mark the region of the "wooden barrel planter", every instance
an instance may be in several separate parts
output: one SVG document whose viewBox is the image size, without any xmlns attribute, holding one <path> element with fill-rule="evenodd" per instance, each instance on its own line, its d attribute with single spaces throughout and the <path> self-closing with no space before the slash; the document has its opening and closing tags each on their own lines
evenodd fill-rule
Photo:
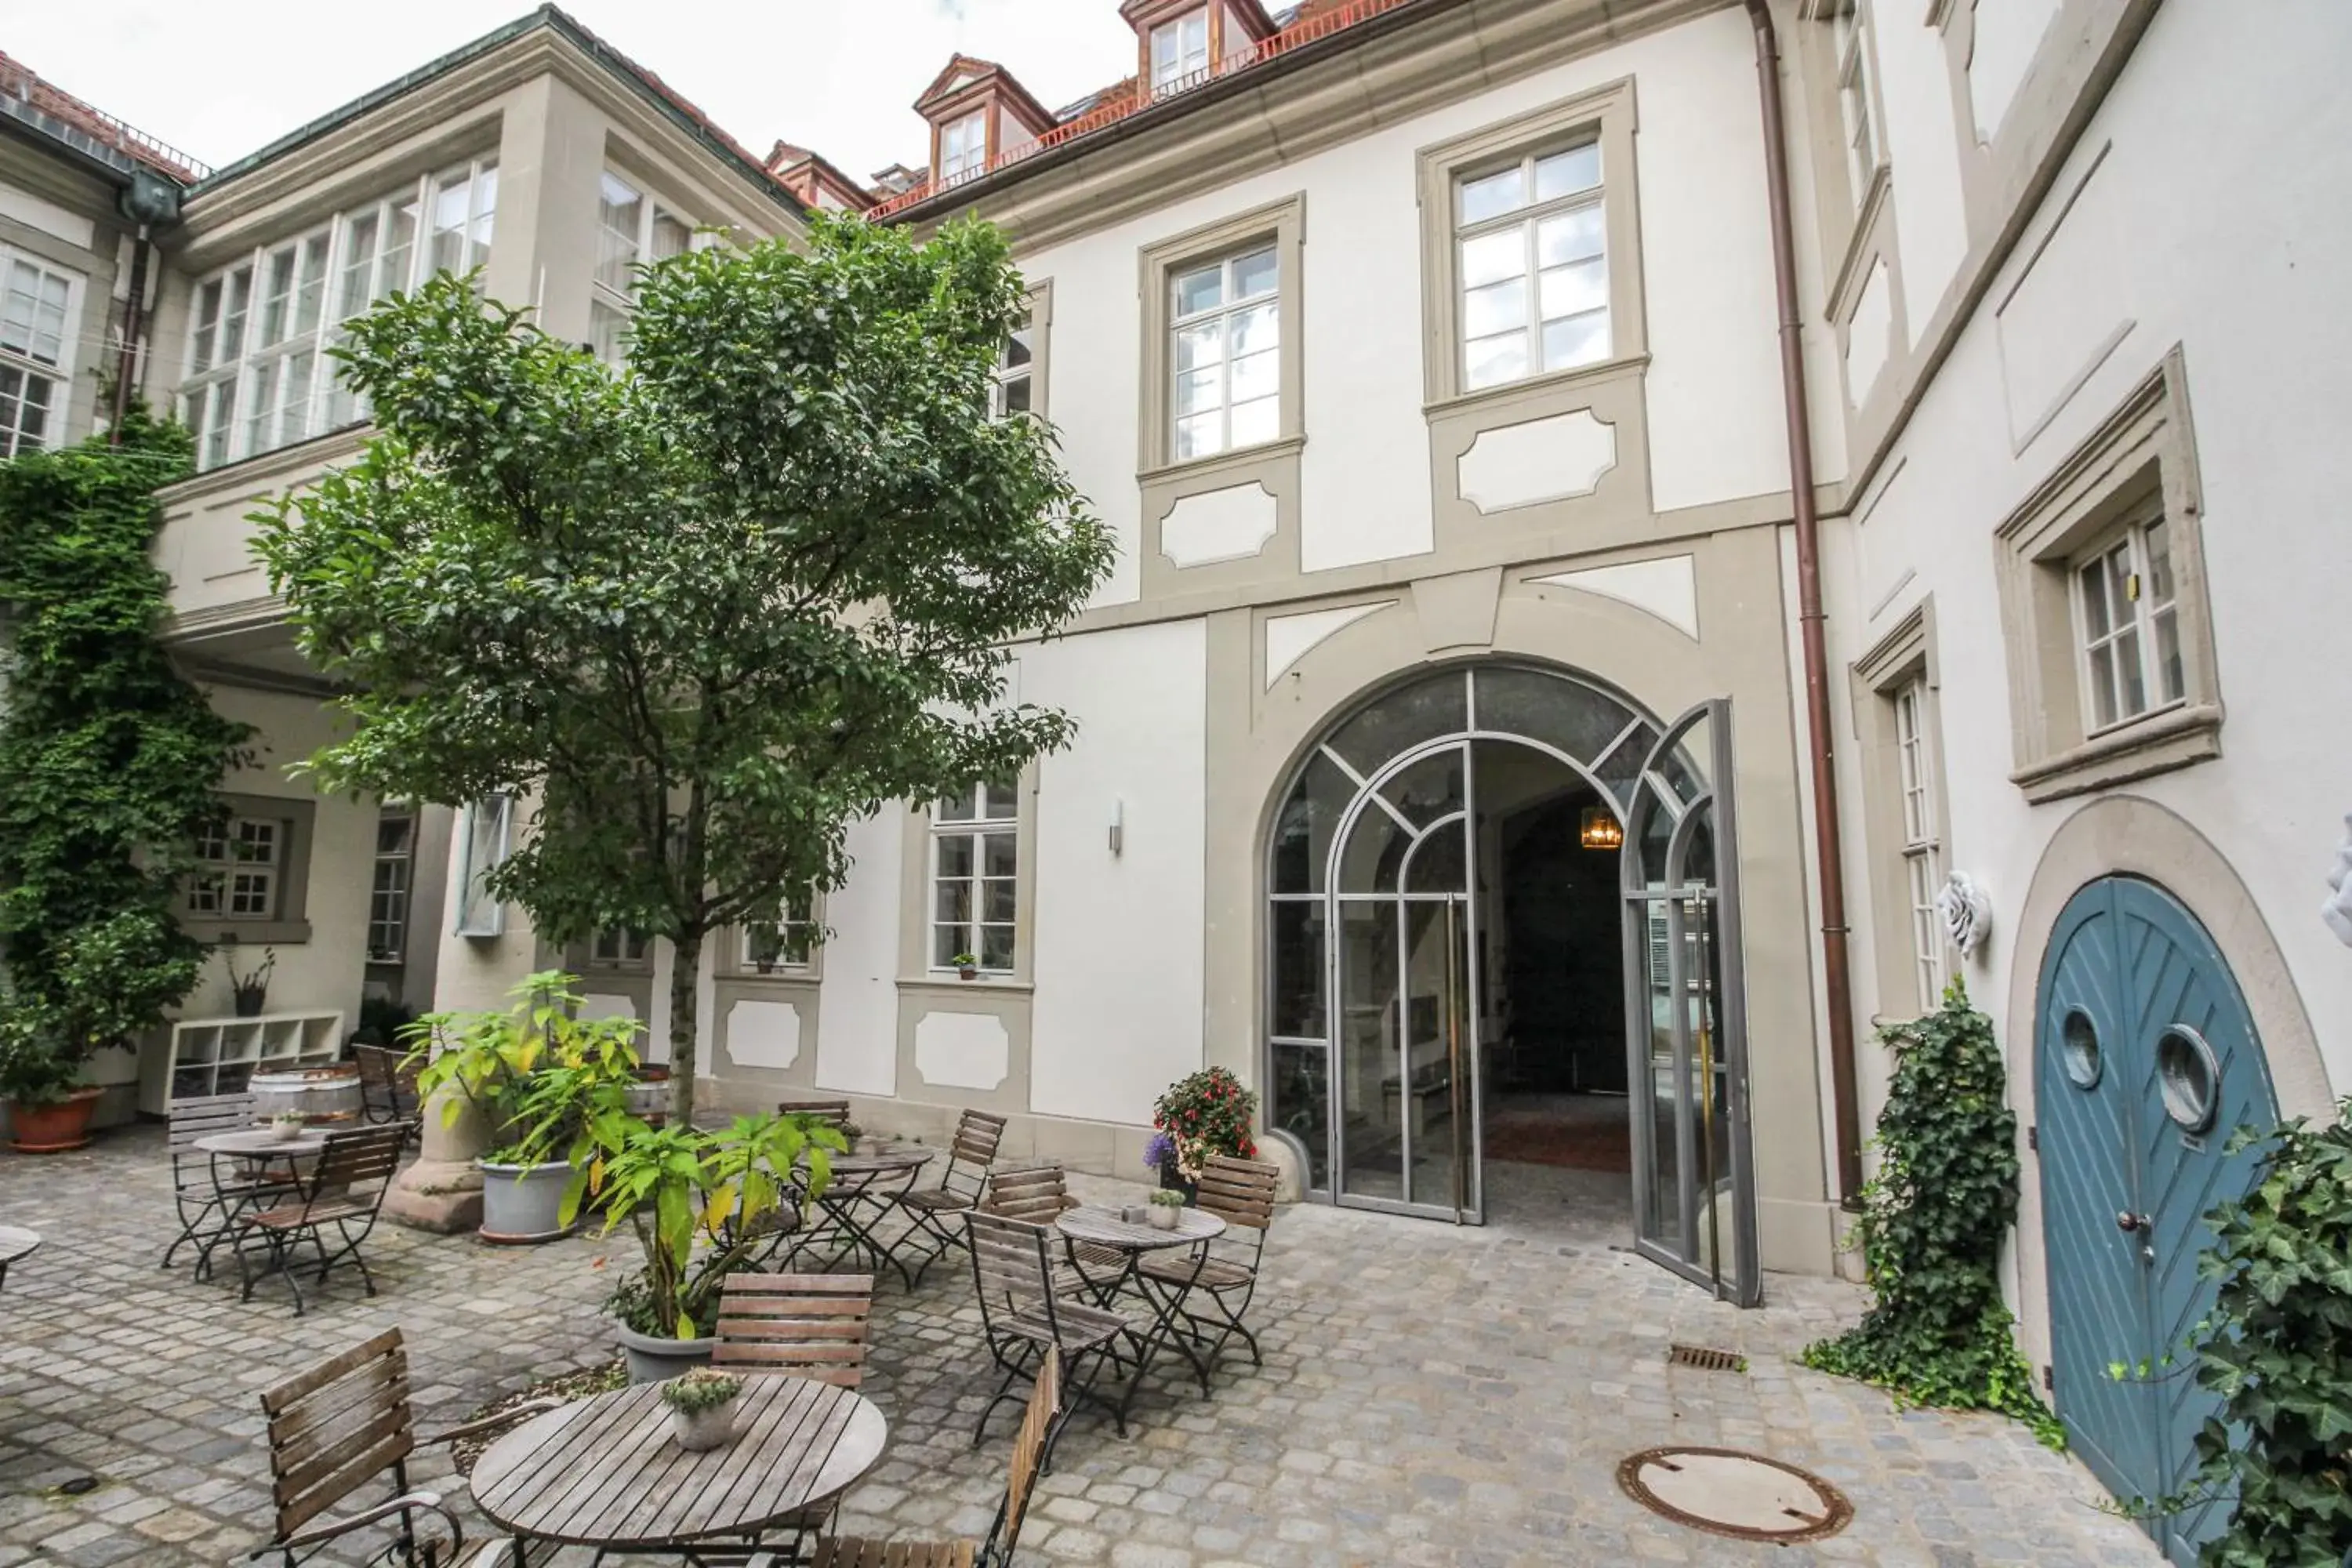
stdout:
<svg viewBox="0 0 2352 1568">
<path fill-rule="evenodd" d="M 301 1115 L 310 1125 L 334 1127 L 360 1124 L 363 1096 L 356 1065 L 254 1072 L 249 1081 L 257 1122 L 290 1111 Z"/>
</svg>

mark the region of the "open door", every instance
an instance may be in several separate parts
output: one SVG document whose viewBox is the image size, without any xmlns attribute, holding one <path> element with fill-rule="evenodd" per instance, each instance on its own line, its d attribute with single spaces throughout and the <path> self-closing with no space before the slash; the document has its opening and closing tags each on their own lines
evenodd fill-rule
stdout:
<svg viewBox="0 0 2352 1568">
<path fill-rule="evenodd" d="M 1631 789 L 1622 863 L 1626 914 L 1627 1039 L 1637 1251 L 1745 1307 L 1760 1300 L 1749 1121 L 1728 702 L 1719 700 L 1699 704 L 1670 725 L 1651 751 Z"/>
</svg>

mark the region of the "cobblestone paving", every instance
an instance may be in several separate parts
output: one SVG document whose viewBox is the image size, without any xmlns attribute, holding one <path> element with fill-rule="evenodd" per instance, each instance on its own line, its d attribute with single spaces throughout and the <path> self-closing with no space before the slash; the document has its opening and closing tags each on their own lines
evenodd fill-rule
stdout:
<svg viewBox="0 0 2352 1568">
<path fill-rule="evenodd" d="M 1153 1568 L 1339 1568 L 1344 1564 L 1862 1563 L 1891 1568 L 2158 1563 L 2142 1535 L 2093 1506 L 2100 1492 L 2080 1467 L 1998 1419 L 1895 1411 L 1882 1394 L 1795 1367 L 1794 1352 L 1859 1310 L 1858 1293 L 1834 1282 L 1771 1278 L 1764 1310 L 1737 1312 L 1595 1237 L 1503 1226 L 1465 1230 L 1319 1207 L 1283 1212 L 1257 1307 L 1266 1364 L 1228 1355 L 1210 1399 L 1191 1384 L 1145 1387 L 1125 1442 L 1091 1415 L 1071 1426 L 1021 1542 L 1023 1561 Z M 172 1230 L 160 1133 L 110 1134 L 90 1152 L 40 1160 L 0 1155 L 0 1220 L 44 1232 L 44 1249 L 12 1269 L 0 1298 L 0 1565 L 215 1564 L 238 1560 L 268 1527 L 268 1473 L 255 1390 L 388 1325 L 400 1324 L 411 1348 L 421 1426 L 432 1431 L 533 1377 L 604 1361 L 603 1247 L 584 1238 L 513 1252 L 383 1226 L 367 1249 L 382 1291 L 373 1301 L 341 1276 L 299 1321 L 278 1289 L 239 1307 L 233 1279 L 200 1283 L 155 1264 Z M 1002 1485 L 1012 1415 L 975 1451 L 970 1426 L 989 1387 L 967 1274 L 940 1267 L 919 1293 L 885 1289 L 867 1388 L 892 1422 L 892 1450 L 845 1503 L 844 1527 L 859 1532 L 984 1532 Z M 1857 1512 L 1847 1531 L 1805 1547 L 1752 1545 L 1689 1531 L 1639 1510 L 1614 1485 L 1622 1455 L 1665 1442 L 1742 1447 L 1810 1467 L 1845 1490 Z M 1731 1348 L 1748 1358 L 1745 1375 L 1667 1366 L 1670 1340 Z M 411 1479 L 463 1495 L 436 1450 Z M 84 1474 L 101 1484 L 82 1497 L 53 1490 Z"/>
</svg>

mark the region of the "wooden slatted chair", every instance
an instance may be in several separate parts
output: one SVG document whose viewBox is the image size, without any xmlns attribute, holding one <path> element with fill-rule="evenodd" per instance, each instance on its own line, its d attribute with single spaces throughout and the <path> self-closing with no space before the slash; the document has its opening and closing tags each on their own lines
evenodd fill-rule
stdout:
<svg viewBox="0 0 2352 1568">
<path fill-rule="evenodd" d="M 850 1119 L 850 1104 L 846 1099 L 820 1100 L 788 1100 L 779 1102 L 776 1109 L 779 1114 L 801 1116 L 837 1131 Z"/>
<path fill-rule="evenodd" d="M 875 1280 L 871 1274 L 764 1274 L 741 1270 L 723 1280 L 712 1364 L 749 1372 L 787 1373 L 854 1389 L 861 1384 L 866 1353 Z"/>
<path fill-rule="evenodd" d="M 290 1175 L 255 1175 L 240 1163 L 232 1163 L 246 1173 L 223 1180 L 224 1164 L 194 1146 L 198 1140 L 220 1133 L 247 1131 L 254 1127 L 254 1098 L 250 1091 L 173 1100 L 171 1105 L 167 1139 L 174 1200 L 181 1224 L 180 1233 L 167 1247 L 159 1266 L 168 1268 L 183 1245 L 196 1248 L 198 1276 L 207 1272 L 212 1247 L 228 1230 L 233 1214 L 276 1193 L 289 1190 Z"/>
<path fill-rule="evenodd" d="M 360 1270 L 369 1297 L 377 1290 L 359 1247 L 372 1230 L 410 1131 L 404 1122 L 329 1133 L 312 1172 L 274 1205 L 237 1215 L 232 1241 L 242 1281 L 241 1300 L 250 1300 L 257 1282 L 276 1273 L 286 1277 L 299 1317 L 307 1306 L 294 1272 L 296 1247 L 308 1240 L 317 1257 L 317 1279 L 322 1284 L 334 1264 L 348 1257 Z M 257 1272 L 251 1260 L 257 1241 L 266 1256 Z M 331 1251 L 324 1236 L 329 1225 L 336 1229 L 338 1243 Z"/>
<path fill-rule="evenodd" d="M 562 1401 L 541 1398 L 427 1438 L 418 1438 L 414 1430 L 407 1363 L 401 1331 L 394 1327 L 268 1390 L 258 1396 L 268 1422 L 275 1518 L 271 1542 L 248 1552 L 248 1560 L 277 1556 L 289 1568 L 357 1531 L 391 1524 L 398 1538 L 379 1560 L 429 1568 L 456 1562 L 463 1547 L 463 1525 L 436 1492 L 408 1488 L 405 1462 L 415 1448 L 482 1434 L 557 1406 Z M 391 1497 L 343 1517 L 322 1521 L 322 1517 L 390 1470 Z M 427 1514 L 438 1516 L 449 1533 L 447 1542 L 419 1539 L 418 1527 Z"/>
<path fill-rule="evenodd" d="M 415 1121 L 421 1105 L 418 1085 L 418 1067 L 410 1063 L 409 1053 L 393 1047 L 356 1043 L 351 1047 L 352 1057 L 359 1070 L 363 1119 L 373 1126 Z"/>
<path fill-rule="evenodd" d="M 1006 1490 L 985 1542 L 977 1544 L 968 1540 L 919 1542 L 831 1537 L 819 1543 L 811 1568 L 1005 1568 L 1012 1563 L 1021 1530 L 1061 1406 L 1061 1362 L 1058 1351 L 1049 1349 L 1041 1362 L 1011 1457 Z"/>
<path fill-rule="evenodd" d="M 1078 1205 L 1079 1200 L 1067 1193 L 1066 1169 L 1060 1161 L 1039 1161 L 1013 1165 L 1001 1165 L 991 1171 L 988 1194 L 982 1205 L 982 1211 L 1050 1228 L 1060 1214 Z M 1128 1258 L 1115 1248 L 1064 1240 L 1064 1254 L 1076 1277 L 1061 1287 L 1064 1294 L 1082 1289 L 1103 1306 L 1125 1268 Z"/>
<path fill-rule="evenodd" d="M 974 1447 L 984 1440 L 987 1425 L 998 1405 L 1019 1398 L 1013 1388 L 1023 1378 L 1034 1379 L 1046 1354 L 1055 1352 L 1067 1374 L 1070 1400 L 1093 1404 L 1109 1414 L 1121 1437 L 1126 1434 L 1123 1410 L 1092 1390 L 1105 1363 L 1116 1359 L 1123 1342 L 1141 1346 L 1138 1324 L 1119 1313 L 1066 1298 L 1056 1289 L 1045 1228 L 975 1209 L 963 1215 L 984 1331 L 992 1359 L 1005 1374 L 975 1425 Z M 1047 1463 L 1060 1429 L 1059 1422 L 1046 1442 Z"/>
<path fill-rule="evenodd" d="M 1207 1352 L 1194 1360 L 1205 1394 L 1208 1368 L 1236 1332 L 1247 1345 L 1255 1365 L 1264 1365 L 1258 1341 L 1244 1321 L 1258 1279 L 1279 1181 L 1279 1168 L 1272 1163 L 1212 1154 L 1205 1160 L 1197 1187 L 1196 1206 L 1225 1221 L 1228 1232 L 1210 1243 L 1206 1261 L 1155 1253 L 1145 1256 L 1137 1269 L 1162 1285 L 1185 1291 L 1180 1311 L 1191 1338 L 1208 1342 Z"/>
<path fill-rule="evenodd" d="M 960 1117 L 939 1186 L 890 1194 L 890 1200 L 908 1218 L 910 1227 L 898 1246 L 921 1255 L 910 1276 L 910 1287 L 919 1287 L 928 1268 L 951 1249 L 965 1245 L 965 1237 L 956 1222 L 956 1217 L 976 1207 L 983 1194 L 1006 1122 L 1005 1117 L 967 1110 Z M 898 1258 L 902 1273 L 907 1272 L 907 1258 Z"/>
</svg>

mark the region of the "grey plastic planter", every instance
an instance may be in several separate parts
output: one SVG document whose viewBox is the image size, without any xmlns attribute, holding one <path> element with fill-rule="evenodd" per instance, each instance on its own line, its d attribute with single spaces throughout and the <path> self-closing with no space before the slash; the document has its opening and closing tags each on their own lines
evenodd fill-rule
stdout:
<svg viewBox="0 0 2352 1568">
<path fill-rule="evenodd" d="M 504 1245 L 530 1244 L 554 1239 L 567 1234 L 569 1228 L 560 1223 L 561 1202 L 573 1173 L 571 1164 L 560 1162 L 532 1165 L 497 1164 L 478 1163 L 484 1177 L 481 1237 L 487 1242 Z"/>
<path fill-rule="evenodd" d="M 717 1342 L 714 1337 L 687 1340 L 644 1335 L 617 1321 L 614 1326 L 626 1365 L 631 1385 L 668 1381 L 697 1366 L 709 1364 Z"/>
</svg>

